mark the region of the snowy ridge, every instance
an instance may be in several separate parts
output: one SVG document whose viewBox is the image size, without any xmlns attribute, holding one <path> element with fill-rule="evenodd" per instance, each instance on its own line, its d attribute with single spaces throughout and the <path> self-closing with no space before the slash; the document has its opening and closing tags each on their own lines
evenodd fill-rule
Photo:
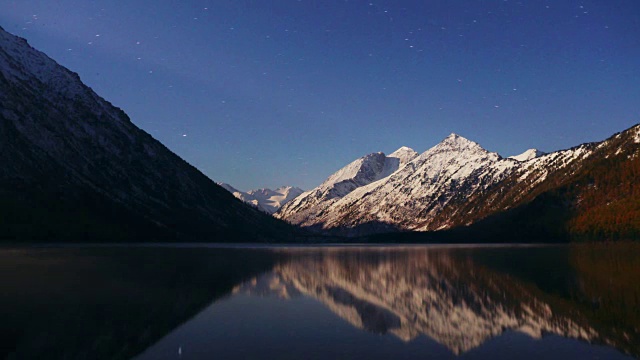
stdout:
<svg viewBox="0 0 640 360">
<path fill-rule="evenodd" d="M 61 66 L 45 54 L 29 46 L 26 40 L 10 34 L 0 28 L 0 74 L 12 84 L 26 90 L 32 95 L 46 99 L 51 104 L 55 104 L 56 111 L 68 120 L 55 124 L 56 129 L 44 128 L 35 123 L 16 120 L 24 116 L 15 108 L 9 107 L 2 109 L 2 116 L 15 120 L 15 125 L 30 141 L 51 153 L 65 156 L 60 153 L 65 141 L 53 133 L 58 130 L 82 139 L 92 139 L 99 145 L 116 154 L 119 150 L 118 140 L 111 136 L 98 136 L 95 130 L 96 126 L 88 121 L 109 122 L 103 125 L 119 136 L 127 137 L 131 141 L 135 140 L 131 134 L 138 130 L 130 121 L 126 114 L 103 99 L 82 83 L 78 75 Z M 84 117 L 82 122 L 68 121 L 75 116 Z M 157 152 L 149 146 L 145 146 L 145 150 L 150 154 Z M 81 107 L 83 111 L 92 113 L 90 117 L 78 113 Z"/>
<path fill-rule="evenodd" d="M 382 223 L 391 223 L 406 229 L 417 230 L 430 229 L 426 222 L 445 207 L 455 196 L 464 197 L 500 179 L 505 172 L 516 166 L 515 162 L 508 160 L 500 162 L 499 154 L 488 152 L 479 145 L 456 134 L 452 134 L 437 145 L 422 154 L 386 180 L 362 188 L 330 206 L 327 214 L 338 216 L 327 216 L 325 223 L 327 228 L 338 227 L 345 223 L 356 225 L 373 222 Z M 405 219 L 404 214 L 412 214 L 412 219 Z"/>
<path fill-rule="evenodd" d="M 339 199 L 329 202 L 316 201 L 315 213 L 296 213 L 296 209 L 287 205 L 277 214 L 283 218 L 303 226 L 313 226 L 319 224 L 326 229 L 337 227 L 353 227 L 369 223 L 392 224 L 403 229 L 417 229 L 417 227 L 447 204 L 446 195 L 456 188 L 463 188 L 470 192 L 504 177 L 518 162 L 510 159 L 502 160 L 498 154 L 489 152 L 476 143 L 456 134 L 451 134 L 440 143 L 400 167 L 391 175 L 356 189 Z M 481 179 L 480 183 L 472 184 L 467 180 L 472 174 Z M 411 214 L 411 219 L 406 219 L 406 214 Z"/>
<path fill-rule="evenodd" d="M 258 208 L 265 212 L 272 214 L 285 204 L 304 192 L 300 188 L 289 186 L 284 186 L 274 190 L 266 188 L 251 190 L 247 192 L 243 192 L 226 183 L 217 183 L 232 194 L 237 198 Z"/>
<path fill-rule="evenodd" d="M 86 93 L 77 74 L 71 72 L 60 66 L 54 61 L 42 53 L 29 46 L 26 40 L 12 35 L 0 28 L 0 70 L 5 78 L 14 81 L 18 80 L 27 81 L 33 78 L 50 87 L 69 98 L 73 98 L 77 96 L 86 96 Z"/>
<path fill-rule="evenodd" d="M 560 170 L 573 162 L 573 161 L 585 159 L 593 153 L 592 146 L 584 145 L 572 149 L 557 151 L 537 158 L 533 161 L 526 164 L 519 170 L 519 180 L 533 185 L 543 182 L 547 177 L 550 172 Z"/>
<path fill-rule="evenodd" d="M 298 223 L 298 221 L 290 219 L 292 216 L 300 219 L 314 214 L 322 210 L 325 205 L 337 201 L 354 190 L 385 178 L 402 168 L 412 159 L 416 157 L 417 153 L 408 147 L 402 147 L 388 156 L 381 152 L 369 154 L 350 163 L 333 174 L 318 187 L 302 194 L 284 206 L 274 216 Z M 317 208 L 318 203 L 322 208 Z"/>
<path fill-rule="evenodd" d="M 70 71 L 56 62 L 45 54 L 31 47 L 26 40 L 8 33 L 0 27 L 0 73 L 8 80 L 12 82 L 29 82 L 34 92 L 43 91 L 48 93 L 52 101 L 61 97 L 67 100 L 82 101 L 85 105 L 90 106 L 99 113 L 106 113 L 119 119 L 120 114 L 107 102 L 96 94 L 82 82 L 78 74 Z"/>
<path fill-rule="evenodd" d="M 332 175 L 320 185 L 320 188 L 328 194 L 328 198 L 342 197 L 352 191 L 356 188 L 388 176 L 400 167 L 401 159 L 398 157 L 388 157 L 382 152 L 367 155 L 349 164 Z M 406 160 L 406 155 L 399 149 L 396 153 L 404 155 Z"/>
<path fill-rule="evenodd" d="M 435 146 L 418 156 L 412 155 L 404 166 L 398 166 L 394 172 L 384 177 L 369 177 L 371 181 L 365 184 L 352 183 L 350 188 L 338 196 L 328 197 L 323 195 L 328 183 L 332 184 L 353 166 L 355 162 L 334 175 L 317 188 L 302 195 L 280 210 L 276 216 L 301 226 L 324 230 L 338 229 L 341 235 L 355 236 L 398 230 L 427 231 L 445 229 L 461 225 L 468 225 L 490 214 L 507 210 L 534 196 L 539 186 L 553 174 L 555 184 L 570 180 L 595 153 L 607 152 L 616 155 L 628 150 L 625 144 L 635 143 L 640 135 L 640 126 L 636 126 L 610 139 L 599 143 L 590 143 L 546 154 L 534 149 L 527 150 L 523 154 L 508 158 L 501 158 L 497 153 L 489 152 L 476 143 L 458 135 L 451 134 Z M 617 149 L 608 149 L 616 138 Z"/>
<path fill-rule="evenodd" d="M 536 149 L 530 149 L 519 155 L 508 157 L 512 159 L 522 162 L 531 160 L 539 157 L 546 154 Z"/>
<path fill-rule="evenodd" d="M 389 155 L 387 156 L 390 158 L 395 158 L 399 159 L 399 167 L 401 167 L 415 158 L 419 155 L 417 152 L 410 148 L 405 146 L 403 146 Z"/>
</svg>

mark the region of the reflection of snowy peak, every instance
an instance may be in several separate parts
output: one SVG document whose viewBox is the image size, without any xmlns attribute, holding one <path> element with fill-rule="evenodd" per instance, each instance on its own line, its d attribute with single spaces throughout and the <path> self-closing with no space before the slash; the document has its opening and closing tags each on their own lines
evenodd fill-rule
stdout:
<svg viewBox="0 0 640 360">
<path fill-rule="evenodd" d="M 338 315 L 356 327 L 375 333 L 392 333 L 407 342 L 420 335 L 425 335 L 450 349 L 456 355 L 479 346 L 488 340 L 510 330 L 520 331 L 534 337 L 541 337 L 544 332 L 587 340 L 594 339 L 597 335 L 593 329 L 582 327 L 569 318 L 554 314 L 549 306 L 507 276 L 497 274 L 476 266 L 468 260 L 452 259 L 445 253 L 431 253 L 419 251 L 413 254 L 407 253 L 399 259 L 391 258 L 370 260 L 363 253 L 335 256 L 329 253 L 313 260 L 291 261 L 276 267 L 271 275 L 263 276 L 235 289 L 238 291 L 263 294 L 269 292 L 286 298 L 292 290 L 317 299 Z"/>
<path fill-rule="evenodd" d="M 299 296 L 300 292 L 295 287 L 290 284 L 284 283 L 281 278 L 277 274 L 270 272 L 254 278 L 249 281 L 236 286 L 232 291 L 234 294 L 239 293 L 248 294 L 256 296 L 276 296 L 283 299 L 288 299 L 292 297 Z"/>
<path fill-rule="evenodd" d="M 265 188 L 243 192 L 234 188 L 230 185 L 225 183 L 219 183 L 223 188 L 232 193 L 235 197 L 260 209 L 271 214 L 272 214 L 285 204 L 304 192 L 303 190 L 296 187 L 286 186 L 281 187 L 275 190 Z"/>
</svg>

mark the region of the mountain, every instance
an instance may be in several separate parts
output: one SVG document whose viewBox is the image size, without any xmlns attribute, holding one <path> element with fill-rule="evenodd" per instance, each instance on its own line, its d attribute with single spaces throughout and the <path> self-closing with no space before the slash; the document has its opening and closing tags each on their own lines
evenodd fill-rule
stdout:
<svg viewBox="0 0 640 360">
<path fill-rule="evenodd" d="M 416 157 L 386 176 L 353 186 L 331 198 L 323 196 L 324 184 L 302 195 L 283 207 L 275 216 L 304 227 L 352 236 L 395 231 L 433 231 L 462 227 L 500 216 L 511 219 L 496 221 L 485 227 L 506 227 L 519 235 L 535 228 L 536 234 L 564 237 L 568 236 L 595 237 L 640 237 L 640 185 L 635 181 L 640 175 L 640 124 L 601 142 L 585 144 L 569 149 L 546 154 L 531 150 L 513 158 L 504 158 L 459 135 L 452 134 L 437 145 Z M 519 229 L 512 225 L 518 216 Z M 337 175 L 333 174 L 325 183 Z"/>
<path fill-rule="evenodd" d="M 333 174 L 319 186 L 311 191 L 305 192 L 283 206 L 274 216 L 281 218 L 298 225 L 306 226 L 315 224 L 307 219 L 314 219 L 332 204 L 338 201 L 355 190 L 385 178 L 402 168 L 419 154 L 407 147 L 402 147 L 388 156 L 381 152 L 369 154 L 354 161 Z"/>
<path fill-rule="evenodd" d="M 370 155 L 360 159 L 339 171 L 317 188 L 300 196 L 281 209 L 276 215 L 293 223 L 305 226 L 326 229 L 340 228 L 349 235 L 398 229 L 417 230 L 425 227 L 424 220 L 433 217 L 446 206 L 452 197 L 464 197 L 477 189 L 480 184 L 473 186 L 467 183 L 467 179 L 472 176 L 482 179 L 482 183 L 492 183 L 502 179 L 506 170 L 517 165 L 518 161 L 510 159 L 502 161 L 498 154 L 488 152 L 476 143 L 455 134 L 451 134 L 439 144 L 420 155 L 414 152 L 403 165 L 395 167 L 368 182 L 350 188 L 348 192 L 344 192 L 330 199 L 318 195 L 328 182 L 360 160 L 367 159 Z"/>
<path fill-rule="evenodd" d="M 545 153 L 540 151 L 536 149 L 530 149 L 526 151 L 519 155 L 508 157 L 522 162 L 531 160 L 539 157 L 543 155 L 545 155 Z"/>
<path fill-rule="evenodd" d="M 251 190 L 247 192 L 243 192 L 226 183 L 220 183 L 218 184 L 233 194 L 237 198 L 256 207 L 261 210 L 270 214 L 272 214 L 285 204 L 304 192 L 302 189 L 290 186 L 284 186 L 273 190 L 266 188 Z"/>
<path fill-rule="evenodd" d="M 34 49 L 23 39 L 10 34 L 0 27 L 0 170 L 0 240 L 13 242 L 32 241 L 79 241 L 83 242 L 124 241 L 268 241 L 288 237 L 291 231 L 289 226 L 241 202 L 131 122 L 124 112 L 103 99 L 82 83 L 78 75 L 59 65 L 44 54 Z"/>
</svg>

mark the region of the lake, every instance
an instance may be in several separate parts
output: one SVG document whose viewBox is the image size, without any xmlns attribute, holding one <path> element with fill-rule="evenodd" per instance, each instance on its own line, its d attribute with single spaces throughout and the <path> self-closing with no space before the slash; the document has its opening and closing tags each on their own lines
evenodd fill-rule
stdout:
<svg viewBox="0 0 640 360">
<path fill-rule="evenodd" d="M 97 359 L 404 359 L 425 358 L 448 359 L 628 359 L 640 356 L 640 245 L 631 243 L 560 246 L 363 246 L 227 248 L 206 245 L 178 246 L 67 246 L 0 249 L 0 359 Z"/>
</svg>

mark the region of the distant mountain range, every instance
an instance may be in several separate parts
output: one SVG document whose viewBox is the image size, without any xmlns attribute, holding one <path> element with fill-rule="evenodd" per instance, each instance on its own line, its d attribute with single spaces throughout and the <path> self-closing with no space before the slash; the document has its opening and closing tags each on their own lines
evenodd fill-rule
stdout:
<svg viewBox="0 0 640 360">
<path fill-rule="evenodd" d="M 126 114 L 103 99 L 82 83 L 78 75 L 59 65 L 44 54 L 34 49 L 23 39 L 10 34 L 0 28 L 0 164 L 0 240 L 13 242 L 36 241 L 112 242 L 117 241 L 206 241 L 214 242 L 241 241 L 247 242 L 285 240 L 294 232 L 292 227 L 241 202 L 131 122 Z"/>
<path fill-rule="evenodd" d="M 432 148 L 419 155 L 405 146 L 387 157 L 382 153 L 368 154 L 339 170 L 317 187 L 302 194 L 281 208 L 274 216 L 300 226 L 327 233 L 354 236 L 403 231 L 429 232 L 453 229 L 470 243 L 486 234 L 489 241 L 499 234 L 529 240 L 537 236 L 565 240 L 569 238 L 636 238 L 640 236 L 640 169 L 640 124 L 600 142 L 583 144 L 570 149 L 545 154 L 533 148 L 515 157 L 504 158 L 459 135 L 452 134 Z"/>
<path fill-rule="evenodd" d="M 232 194 L 237 198 L 247 203 L 252 205 L 265 212 L 272 214 L 285 204 L 304 192 L 302 189 L 290 186 L 284 186 L 273 190 L 266 188 L 251 190 L 247 192 L 241 191 L 226 183 L 217 183 Z"/>
</svg>

